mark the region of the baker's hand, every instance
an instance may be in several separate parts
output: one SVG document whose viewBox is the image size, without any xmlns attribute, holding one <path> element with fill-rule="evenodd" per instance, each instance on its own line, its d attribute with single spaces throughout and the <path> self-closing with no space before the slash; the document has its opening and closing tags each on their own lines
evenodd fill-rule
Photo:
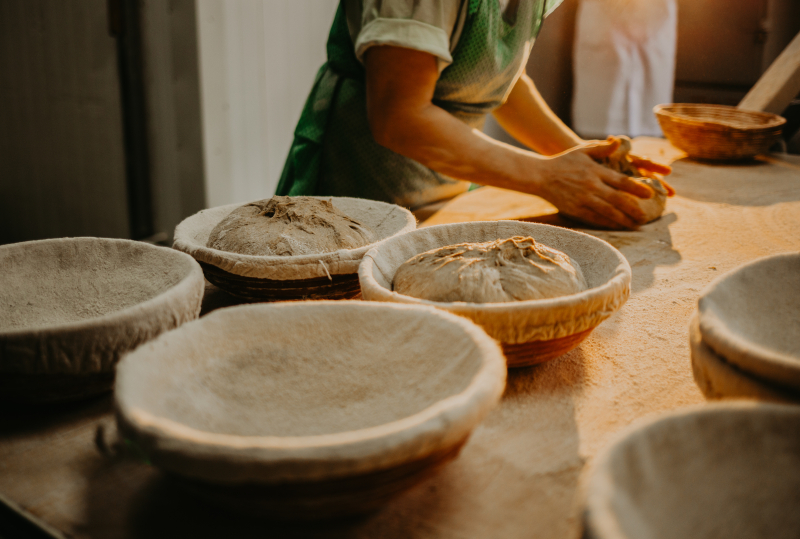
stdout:
<svg viewBox="0 0 800 539">
<path fill-rule="evenodd" d="M 628 157 L 633 165 L 639 170 L 640 174 L 644 177 L 654 178 L 658 179 L 667 191 L 667 196 L 671 197 L 675 195 L 675 190 L 669 183 L 664 180 L 663 176 L 671 173 L 672 171 L 671 167 L 651 161 L 645 157 L 639 156 L 632 154 L 628 154 Z"/>
<path fill-rule="evenodd" d="M 655 193 L 648 187 L 623 174 L 611 170 L 595 162 L 612 154 L 620 145 L 619 139 L 611 137 L 605 141 L 591 141 L 551 157 L 544 162 L 544 176 L 537 193 L 555 206 L 565 215 L 590 224 L 612 229 L 633 229 L 646 222 L 646 217 L 635 198 L 648 199 Z"/>
</svg>

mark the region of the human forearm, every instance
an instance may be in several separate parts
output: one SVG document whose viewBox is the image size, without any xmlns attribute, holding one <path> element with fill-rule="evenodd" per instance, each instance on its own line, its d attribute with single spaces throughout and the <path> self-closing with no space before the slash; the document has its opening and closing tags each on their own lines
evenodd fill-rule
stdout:
<svg viewBox="0 0 800 539">
<path fill-rule="evenodd" d="M 558 141 L 544 149 L 542 141 L 549 137 L 534 137 L 543 153 L 561 153 L 552 157 L 545 157 L 496 141 L 473 129 L 432 103 L 438 76 L 436 58 L 423 52 L 389 46 L 377 46 L 369 49 L 365 55 L 367 101 L 366 106 L 371 133 L 378 143 L 400 154 L 415 160 L 440 173 L 463 180 L 521 191 L 541 196 L 569 215 L 610 228 L 635 227 L 644 217 L 635 200 L 635 196 L 647 198 L 653 194 L 649 188 L 595 162 L 613 152 L 619 145 L 619 140 L 587 142 L 574 150 L 564 151 L 582 141 L 568 130 L 559 128 L 557 122 L 550 121 L 551 137 Z"/>
<path fill-rule="evenodd" d="M 559 119 L 546 103 L 536 88 L 533 82 L 527 75 L 523 74 L 517 81 L 512 89 L 506 102 L 493 113 L 499 124 L 513 137 L 530 148 L 544 155 L 555 155 L 585 142 Z"/>
<path fill-rule="evenodd" d="M 537 188 L 537 169 L 541 168 L 545 159 L 529 152 L 492 139 L 479 131 L 471 128 L 442 109 L 432 104 L 426 104 L 412 109 L 399 109 L 382 116 L 379 126 L 373 127 L 373 135 L 380 144 L 400 154 L 407 156 L 440 173 L 451 177 L 484 185 L 491 185 L 536 194 Z"/>
<path fill-rule="evenodd" d="M 611 228 L 635 227 L 642 217 L 631 193 L 646 197 L 651 193 L 625 176 L 612 171 L 596 163 L 592 158 L 601 158 L 617 148 L 618 142 L 602 142 L 586 145 L 581 149 L 564 153 L 556 157 L 543 157 L 494 140 L 480 132 L 470 128 L 440 108 L 430 105 L 414 111 L 387 117 L 389 128 L 373 130 L 379 143 L 428 167 L 448 176 L 481 184 L 515 190 L 541 196 L 569 215 Z"/>
</svg>

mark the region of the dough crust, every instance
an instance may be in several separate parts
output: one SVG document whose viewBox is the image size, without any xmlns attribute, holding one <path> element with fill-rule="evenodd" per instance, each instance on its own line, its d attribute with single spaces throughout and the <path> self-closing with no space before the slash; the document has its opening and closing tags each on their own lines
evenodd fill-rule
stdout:
<svg viewBox="0 0 800 539">
<path fill-rule="evenodd" d="M 207 246 L 217 250 L 256 256 L 292 256 L 332 252 L 341 249 L 353 249 L 365 246 L 375 241 L 375 234 L 371 229 L 337 209 L 330 201 L 309 197 L 274 196 L 274 197 L 246 204 L 236 209 L 214 227 L 210 234 Z"/>
<path fill-rule="evenodd" d="M 641 173 L 631 162 L 628 156 L 632 148 L 631 142 L 628 137 L 620 136 L 621 143 L 618 149 L 608 157 L 600 161 L 604 166 L 633 178 L 634 180 L 644 184 L 652 188 L 654 192 L 654 196 L 649 199 L 641 199 L 636 196 L 636 200 L 646 217 L 646 224 L 660 217 L 666 208 L 667 191 L 659 179 L 653 178 L 640 177 Z"/>
<path fill-rule="evenodd" d="M 515 236 L 511 238 L 482 243 L 465 243 L 434 249 L 417 255 L 403 263 L 396 272 L 393 283 L 394 292 L 431 301 L 448 302 L 495 303 L 549 298 L 573 294 L 587 289 L 587 284 L 578 263 L 565 254 L 536 242 L 532 237 Z"/>
</svg>

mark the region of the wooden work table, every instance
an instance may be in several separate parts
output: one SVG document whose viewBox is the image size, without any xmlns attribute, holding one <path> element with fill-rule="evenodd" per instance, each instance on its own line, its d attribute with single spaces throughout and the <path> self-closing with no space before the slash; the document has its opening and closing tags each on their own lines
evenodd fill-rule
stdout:
<svg viewBox="0 0 800 539">
<path fill-rule="evenodd" d="M 288 537 L 407 538 L 412 537 L 487 538 L 576 537 L 581 533 L 579 483 L 593 457 L 620 430 L 639 418 L 704 401 L 692 378 L 688 346 L 688 322 L 701 290 L 715 277 L 757 257 L 800 249 L 800 157 L 770 156 L 742 165 L 711 165 L 684 160 L 678 151 L 659 139 L 635 140 L 637 150 L 665 162 L 676 160 L 670 181 L 679 194 L 668 202 L 666 214 L 657 221 L 631 232 L 588 231 L 620 248 L 633 268 L 632 296 L 623 309 L 601 325 L 578 349 L 548 364 L 510 372 L 507 390 L 501 405 L 478 427 L 460 455 L 434 477 L 401 496 L 381 512 L 357 521 L 309 526 L 280 524 L 231 515 L 187 497 L 157 470 L 134 460 L 103 457 L 94 444 L 99 424 L 113 431 L 111 397 L 39 410 L 4 408 L 0 417 L 0 498 L 58 535 L 69 537 Z M 489 219 L 527 219 L 565 224 L 542 199 L 484 187 L 442 205 L 424 224 Z M 227 295 L 209 286 L 203 312 L 233 303 Z"/>
</svg>

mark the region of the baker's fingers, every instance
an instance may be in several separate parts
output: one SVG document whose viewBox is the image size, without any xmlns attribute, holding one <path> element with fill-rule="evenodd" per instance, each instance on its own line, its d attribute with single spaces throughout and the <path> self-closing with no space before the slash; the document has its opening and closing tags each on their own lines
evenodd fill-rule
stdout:
<svg viewBox="0 0 800 539">
<path fill-rule="evenodd" d="M 601 180 L 607 185 L 615 189 L 626 192 L 643 199 L 649 199 L 655 194 L 650 187 L 623 174 L 617 173 L 606 169 L 601 172 Z"/>
<path fill-rule="evenodd" d="M 629 218 L 640 225 L 647 221 L 647 217 L 640 204 L 641 198 L 622 190 L 603 184 L 601 188 L 591 195 L 610 205 L 618 211 L 624 214 Z M 638 183 L 629 178 L 628 180 Z"/>
<path fill-rule="evenodd" d="M 643 169 L 639 169 L 641 175 L 646 178 L 657 179 L 664 187 L 667 192 L 667 196 L 670 197 L 674 196 L 676 193 L 675 189 L 665 180 L 661 174 L 654 173 Z"/>
<path fill-rule="evenodd" d="M 676 193 L 675 189 L 667 182 L 662 178 L 658 178 L 661 184 L 663 185 L 667 192 L 667 196 L 670 197 L 674 196 Z"/>
<path fill-rule="evenodd" d="M 632 154 L 627 154 L 631 162 L 635 167 L 649 171 L 658 174 L 666 175 L 670 174 L 672 170 L 670 166 L 660 164 L 643 157 Z"/>
<path fill-rule="evenodd" d="M 591 141 L 580 148 L 584 153 L 595 160 L 602 160 L 615 152 L 620 146 L 620 140 L 614 137 L 609 136 L 605 141 Z"/>
<path fill-rule="evenodd" d="M 614 224 L 616 228 L 636 229 L 639 225 L 638 222 L 619 207 L 610 201 L 605 200 L 599 197 L 593 196 L 583 205 L 586 207 Z"/>
</svg>

